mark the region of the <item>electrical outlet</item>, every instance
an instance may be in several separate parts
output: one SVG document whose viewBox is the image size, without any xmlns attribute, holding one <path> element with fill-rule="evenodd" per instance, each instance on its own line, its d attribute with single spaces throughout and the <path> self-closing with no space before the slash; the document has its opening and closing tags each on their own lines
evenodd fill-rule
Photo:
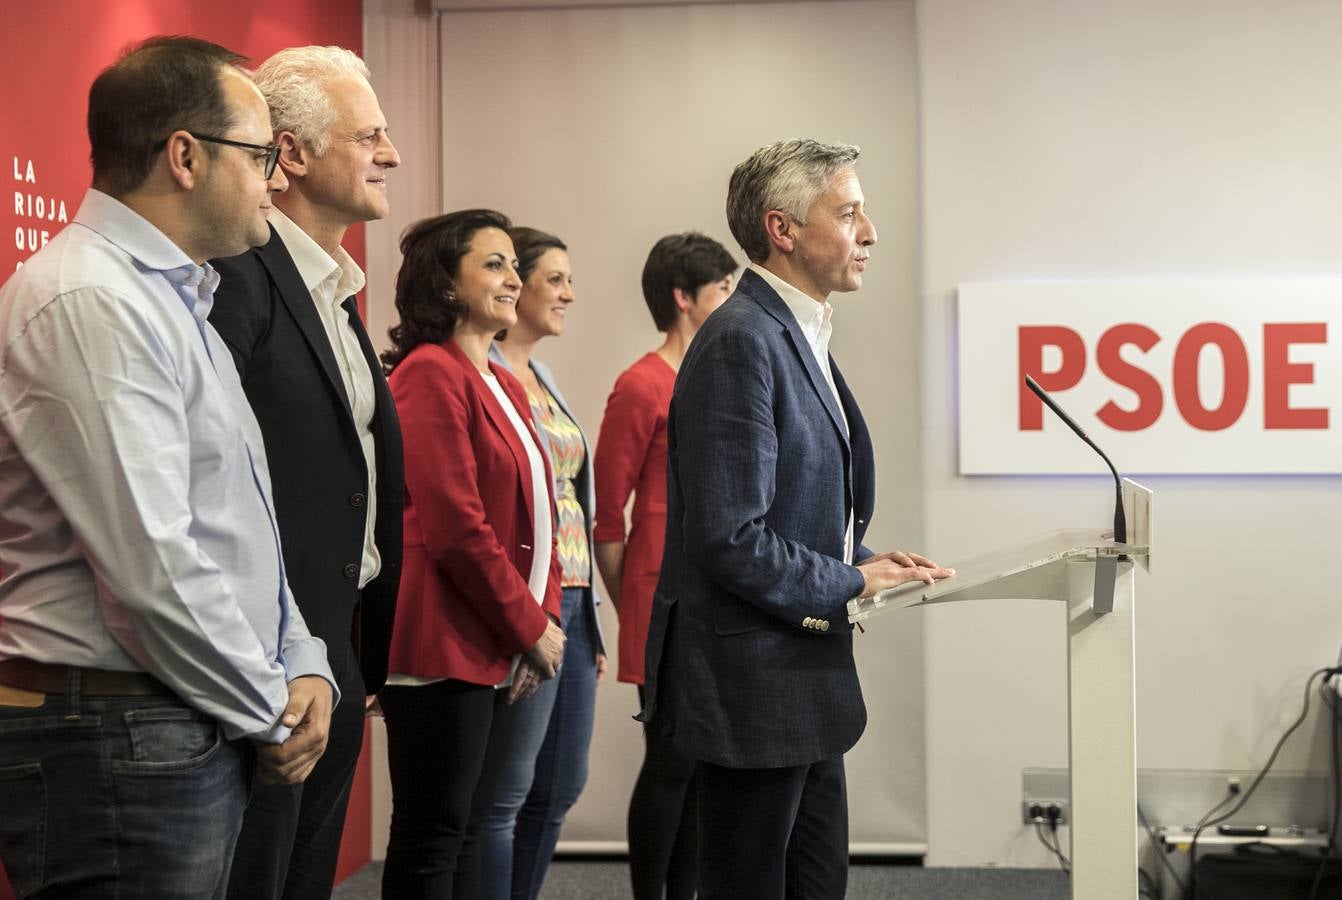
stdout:
<svg viewBox="0 0 1342 900">
<path fill-rule="evenodd" d="M 1045 799 L 1027 799 L 1022 802 L 1022 820 L 1025 825 L 1032 825 L 1038 823 L 1046 825 L 1050 823 L 1049 810 L 1056 809 L 1056 823 L 1061 826 L 1069 823 L 1069 805 L 1067 800 L 1043 798 Z"/>
</svg>

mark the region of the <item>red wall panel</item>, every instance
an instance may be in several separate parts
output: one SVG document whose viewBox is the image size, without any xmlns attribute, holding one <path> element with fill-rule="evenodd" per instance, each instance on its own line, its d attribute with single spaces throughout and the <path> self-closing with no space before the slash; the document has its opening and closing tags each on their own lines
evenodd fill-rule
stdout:
<svg viewBox="0 0 1342 900">
<path fill-rule="evenodd" d="M 5 0 L 0 11 L 0 151 L 0 175 L 9 185 L 0 201 L 0 282 L 74 216 L 90 178 L 85 122 L 88 86 L 100 70 L 113 61 L 125 44 L 156 34 L 187 34 L 211 40 L 248 56 L 253 65 L 285 46 L 334 43 L 360 52 L 362 48 L 362 0 L 287 0 L 281 3 L 240 0 L 219 4 L 178 0 Z M 339 879 L 367 863 L 369 856 L 369 768 L 367 758 L 361 760 L 352 796 L 338 875 Z M 344 243 L 358 262 L 364 259 L 363 228 L 353 228 Z M 13 899 L 0 870 L 0 900 Z"/>
<path fill-rule="evenodd" d="M 0 176 L 11 185 L 0 207 L 0 274 L 8 274 L 61 226 L 62 203 L 66 219 L 73 216 L 90 179 L 85 123 L 87 90 L 95 75 L 113 60 L 125 44 L 158 33 L 190 34 L 221 43 L 258 63 L 281 47 L 305 44 L 338 44 L 360 52 L 362 39 L 362 0 L 287 0 L 283 3 L 236 0 L 227 4 L 184 3 L 179 0 L 16 0 L 4 3 L 0 16 L 0 59 L 6 60 L 0 80 Z M 362 260 L 363 228 L 355 228 L 347 245 Z"/>
</svg>

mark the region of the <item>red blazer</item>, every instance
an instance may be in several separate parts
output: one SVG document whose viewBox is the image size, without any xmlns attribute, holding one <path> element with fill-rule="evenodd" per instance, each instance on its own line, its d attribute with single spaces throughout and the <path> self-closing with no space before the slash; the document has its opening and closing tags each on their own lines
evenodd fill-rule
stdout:
<svg viewBox="0 0 1342 900">
<path fill-rule="evenodd" d="M 526 583 L 533 559 L 533 491 L 527 452 L 494 395 L 459 346 L 451 341 L 417 346 L 393 369 L 388 381 L 401 420 L 405 457 L 404 555 L 400 593 L 391 642 L 389 673 L 455 679 L 477 684 L 497 684 L 508 676 L 513 657 L 532 648 L 546 629 L 546 612 L 558 622 L 561 609 L 560 566 L 554 544 L 539 550 L 550 554 L 550 571 L 543 605 L 537 604 Z M 527 427 L 536 435 L 522 386 L 505 369 L 490 365 Z M 547 508 L 554 511 L 553 486 Z M 546 461 L 547 484 L 554 484 Z"/>
<path fill-rule="evenodd" d="M 666 526 L 667 498 L 667 417 L 677 373 L 655 352 L 646 354 L 619 376 L 607 403 L 594 458 L 596 506 L 594 542 L 626 542 L 619 606 L 618 680 L 644 684 L 644 655 L 654 594 L 660 572 Z M 634 496 L 630 530 L 626 539 L 624 511 L 631 492 Z"/>
</svg>

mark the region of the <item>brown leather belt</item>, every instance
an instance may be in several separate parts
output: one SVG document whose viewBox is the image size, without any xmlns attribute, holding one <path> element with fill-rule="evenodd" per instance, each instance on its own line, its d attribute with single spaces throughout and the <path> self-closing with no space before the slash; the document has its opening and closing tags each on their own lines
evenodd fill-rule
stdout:
<svg viewBox="0 0 1342 900">
<path fill-rule="evenodd" d="M 66 694 L 69 673 L 77 672 L 79 676 L 79 692 L 86 696 L 176 696 L 169 688 L 156 678 L 146 673 L 84 668 L 38 662 L 22 658 L 0 659 L 0 685 L 49 694 Z"/>
</svg>

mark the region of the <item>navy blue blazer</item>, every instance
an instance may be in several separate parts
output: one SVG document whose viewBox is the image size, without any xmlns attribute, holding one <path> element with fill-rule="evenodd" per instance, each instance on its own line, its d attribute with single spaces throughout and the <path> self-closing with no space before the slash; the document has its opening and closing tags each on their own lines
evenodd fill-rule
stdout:
<svg viewBox="0 0 1342 900">
<path fill-rule="evenodd" d="M 856 402 L 831 357 L 830 363 L 848 426 L 792 312 L 764 279 L 747 269 L 732 297 L 709 318 L 691 345 L 679 371 L 669 416 L 668 517 L 664 558 L 654 602 L 646 655 L 647 704 L 642 717 L 668 732 L 682 753 L 717 765 L 744 768 L 793 766 L 841 756 L 856 743 L 865 726 L 866 714 L 854 661 L 845 603 L 862 591 L 862 574 L 842 561 L 846 523 L 852 510 L 856 561 L 871 555 L 861 543 L 874 507 L 874 458 L 869 434 Z"/>
<path fill-rule="evenodd" d="M 360 592 L 358 582 L 366 525 L 367 466 L 337 362 L 315 305 L 285 245 L 272 228 L 269 243 L 236 257 L 211 261 L 222 277 L 209 320 L 230 348 L 244 388 L 263 433 L 288 581 L 310 631 L 325 641 L 333 672 L 344 686 L 353 675 L 361 675 L 366 692 L 375 694 L 384 684 L 402 561 L 403 450 L 397 414 L 379 362 L 357 313 L 351 320 L 374 383 L 376 402 L 372 424 L 377 468 L 375 541 L 382 561 L 380 574 Z"/>
</svg>

